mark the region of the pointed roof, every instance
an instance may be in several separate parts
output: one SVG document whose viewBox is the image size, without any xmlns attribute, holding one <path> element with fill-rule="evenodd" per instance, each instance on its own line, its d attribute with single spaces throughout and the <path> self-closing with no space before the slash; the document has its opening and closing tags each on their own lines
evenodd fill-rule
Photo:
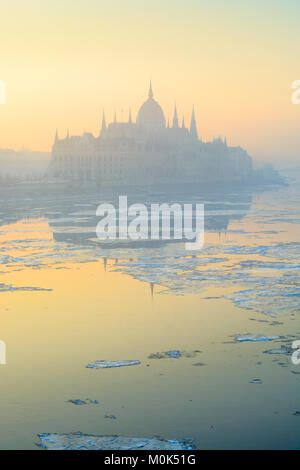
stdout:
<svg viewBox="0 0 300 470">
<path fill-rule="evenodd" d="M 173 121 L 173 128 L 178 128 L 178 120 L 177 107 L 175 102 L 174 112 Z"/>
<path fill-rule="evenodd" d="M 103 132 L 104 134 L 107 128 L 106 123 L 105 113 L 103 109 L 102 118 L 102 122 L 101 129 L 99 135 L 99 136 L 103 135 Z"/>
<path fill-rule="evenodd" d="M 183 115 L 182 122 L 182 129 L 185 129 L 185 122 L 184 117 Z"/>
<path fill-rule="evenodd" d="M 102 121 L 102 125 L 101 129 L 102 131 L 106 130 L 106 122 L 105 113 L 103 109 Z"/>
<path fill-rule="evenodd" d="M 196 124 L 195 114 L 194 105 L 193 107 L 191 120 L 190 131 L 191 136 L 197 139 L 198 139 L 197 125 Z"/>
<path fill-rule="evenodd" d="M 148 95 L 150 99 L 153 98 L 152 82 L 151 80 L 150 80 L 149 92 Z"/>
</svg>

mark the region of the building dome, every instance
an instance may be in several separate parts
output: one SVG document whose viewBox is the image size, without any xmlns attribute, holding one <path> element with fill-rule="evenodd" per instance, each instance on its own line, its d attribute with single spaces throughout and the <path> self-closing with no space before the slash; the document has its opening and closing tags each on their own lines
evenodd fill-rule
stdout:
<svg viewBox="0 0 300 470">
<path fill-rule="evenodd" d="M 158 102 L 154 100 L 153 95 L 151 83 L 150 82 L 149 97 L 145 103 L 141 107 L 138 113 L 137 120 L 137 124 L 142 127 L 150 129 L 156 129 L 165 127 L 165 119 L 164 114 L 161 107 Z"/>
</svg>

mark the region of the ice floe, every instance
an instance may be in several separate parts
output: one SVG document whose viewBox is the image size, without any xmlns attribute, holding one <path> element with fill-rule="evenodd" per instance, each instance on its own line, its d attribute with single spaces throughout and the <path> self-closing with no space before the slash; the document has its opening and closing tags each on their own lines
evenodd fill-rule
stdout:
<svg viewBox="0 0 300 470">
<path fill-rule="evenodd" d="M 195 357 L 198 353 L 202 352 L 198 350 L 191 351 L 193 352 L 175 350 L 171 350 L 169 351 L 159 352 L 150 354 L 148 357 L 150 359 L 158 359 L 169 358 L 178 359 L 182 357 L 184 357 L 188 358 Z"/>
<path fill-rule="evenodd" d="M 53 290 L 51 289 L 36 287 L 22 287 L 10 285 L 8 285 L 1 283 L 0 286 L 0 292 L 6 292 L 25 291 L 45 291 L 49 292 Z"/>
<path fill-rule="evenodd" d="M 126 366 L 131 366 L 140 364 L 140 360 L 129 360 L 115 361 L 97 360 L 87 365 L 86 368 L 98 369 L 103 368 L 114 368 Z"/>
<path fill-rule="evenodd" d="M 292 313 L 300 310 L 300 287 L 294 286 L 289 286 L 277 285 L 276 287 L 260 288 L 243 290 L 227 295 L 227 298 L 231 299 L 236 305 L 244 309 L 251 310 L 255 310 L 264 314 L 272 316 L 275 316 L 279 314 Z"/>
<path fill-rule="evenodd" d="M 257 342 L 272 341 L 279 338 L 279 336 L 269 336 L 257 334 L 250 334 L 246 335 L 237 335 L 234 339 L 238 342 Z"/>
<path fill-rule="evenodd" d="M 176 359 L 181 357 L 181 352 L 178 350 L 173 350 L 169 351 L 166 351 L 165 353 L 168 357 L 175 358 L 176 358 Z"/>
<path fill-rule="evenodd" d="M 276 355 L 280 355 L 281 354 L 286 355 L 290 354 L 290 350 L 289 349 L 285 347 L 280 347 L 282 348 L 277 348 L 266 350 L 265 349 L 264 354 Z"/>
<path fill-rule="evenodd" d="M 148 438 L 112 436 L 101 436 L 84 434 L 79 432 L 70 434 L 44 433 L 37 435 L 40 441 L 36 444 L 44 449 L 53 450 L 194 450 L 195 448 L 192 439 L 184 439 L 180 440 L 176 439 L 166 440 L 155 437 L 153 438 Z"/>
<path fill-rule="evenodd" d="M 24 208 L 31 217 L 31 221 L 21 222 L 21 227 L 4 228 L 1 234 L 17 232 L 38 232 L 36 237 L 5 240 L 0 244 L 1 251 L 0 262 L 6 270 L 31 268 L 40 269 L 70 263 L 96 262 L 102 259 L 111 261 L 108 269 L 128 275 L 142 282 L 146 282 L 157 285 L 156 294 L 171 294 L 175 295 L 200 294 L 207 288 L 212 286 L 222 289 L 231 288 L 231 294 L 222 294 L 241 309 L 248 309 L 272 316 L 299 311 L 300 307 L 299 281 L 297 281 L 300 268 L 300 241 L 276 241 L 277 225 L 273 230 L 265 231 L 245 225 L 227 227 L 230 239 L 223 238 L 214 243 L 206 243 L 203 249 L 198 253 L 185 251 L 184 243 L 166 243 L 155 247 L 150 244 L 126 246 L 122 246 L 116 242 L 109 245 L 100 244 L 95 235 L 96 217 L 93 209 L 99 203 L 97 195 L 84 194 L 84 202 L 79 202 L 75 193 L 66 197 L 59 195 L 60 205 L 47 196 L 42 202 L 33 198 L 18 201 L 18 212 L 24 218 Z M 206 230 L 216 232 L 220 222 L 225 217 L 241 219 L 241 215 L 246 213 L 244 204 L 232 204 L 231 195 L 228 201 L 210 201 L 206 207 L 206 215 L 212 224 L 207 225 Z M 288 209 L 279 214 L 277 204 L 261 210 L 251 211 L 252 224 L 286 222 L 298 213 L 296 209 L 290 213 Z M 3 219 L 10 223 L 15 222 L 19 217 L 11 217 L 11 207 L 4 210 Z M 49 223 L 48 229 L 36 226 L 40 221 L 35 221 L 33 217 L 44 217 L 43 222 Z M 54 240 L 40 237 L 44 230 L 53 236 Z M 11 286 L 6 288 L 2 285 L 0 291 L 19 290 Z M 114 196 L 110 193 L 106 200 L 113 202 Z M 183 195 L 183 203 L 186 197 L 190 200 L 190 195 Z M 32 288 L 19 288 L 23 290 L 39 290 Z M 238 290 L 232 293 L 232 287 Z"/>
<path fill-rule="evenodd" d="M 97 400 L 93 400 L 88 398 L 83 400 L 79 399 L 70 399 L 66 401 L 69 403 L 71 403 L 75 405 L 82 405 L 95 404 L 93 405 L 99 404 L 99 401 Z"/>
<path fill-rule="evenodd" d="M 253 379 L 248 382 L 251 384 L 261 384 L 263 383 L 261 379 Z"/>
</svg>

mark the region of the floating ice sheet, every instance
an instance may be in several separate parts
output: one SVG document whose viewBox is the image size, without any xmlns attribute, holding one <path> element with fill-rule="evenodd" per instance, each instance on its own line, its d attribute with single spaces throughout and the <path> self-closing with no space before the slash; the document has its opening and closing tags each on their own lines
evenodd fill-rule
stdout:
<svg viewBox="0 0 300 470">
<path fill-rule="evenodd" d="M 131 360 L 113 361 L 97 360 L 97 361 L 90 363 L 85 367 L 94 369 L 105 368 L 115 368 L 119 367 L 136 365 L 140 364 L 140 360 Z"/>
<path fill-rule="evenodd" d="M 70 403 L 71 403 L 75 405 L 82 405 L 95 404 L 99 404 L 99 401 L 97 400 L 93 400 L 88 398 L 83 400 L 79 399 L 70 399 L 66 401 Z"/>
<path fill-rule="evenodd" d="M 165 353 L 168 357 L 175 358 L 180 358 L 181 356 L 181 352 L 178 350 L 172 350 L 170 351 L 166 351 Z"/>
<path fill-rule="evenodd" d="M 103 436 L 91 435 L 80 433 L 66 434 L 44 433 L 37 436 L 41 440 L 37 445 L 45 449 L 52 450 L 194 450 L 195 447 L 191 439 L 176 440 L 178 439 L 167 440 L 156 438 L 141 438 L 133 437 L 133 438 L 117 436 Z"/>
<path fill-rule="evenodd" d="M 2 283 L 0 285 L 0 292 L 6 292 L 25 291 L 32 291 L 30 292 L 37 291 L 44 291 L 49 292 L 53 290 L 51 289 L 36 287 L 19 287 L 11 285 L 7 285 Z"/>
<path fill-rule="evenodd" d="M 299 259 L 300 247 L 300 242 L 293 242 L 291 243 L 281 243 L 274 246 L 265 247 L 263 250 L 263 256 L 275 258 L 283 260 L 283 261 L 288 260 L 294 260 L 292 261 Z"/>
<path fill-rule="evenodd" d="M 248 383 L 253 384 L 262 384 L 263 383 L 261 379 L 253 379 Z"/>
<path fill-rule="evenodd" d="M 149 359 L 156 359 L 171 358 L 178 359 L 182 357 L 186 357 L 189 358 L 194 357 L 199 353 L 202 351 L 196 350 L 191 352 L 185 351 L 174 350 L 170 350 L 170 351 L 161 352 L 153 353 L 148 356 Z"/>
<path fill-rule="evenodd" d="M 292 313 L 300 310 L 300 287 L 294 286 L 277 285 L 276 287 L 271 287 L 271 286 L 263 288 L 251 289 L 244 290 L 228 295 L 227 298 L 231 299 L 236 305 L 244 309 L 258 311 L 264 314 L 272 316 L 287 313 Z"/>
<path fill-rule="evenodd" d="M 290 221 L 299 222 L 299 199 L 290 204 L 290 198 L 286 199 L 280 211 L 277 203 L 272 205 L 270 201 L 266 207 L 254 204 L 255 208 L 248 213 L 247 223 L 242 222 L 242 216 L 250 208 L 251 196 L 242 203 L 232 201 L 238 194 L 231 194 L 225 202 L 213 197 L 206 204 L 206 215 L 212 223 L 205 230 L 215 232 L 220 227 L 221 236 L 216 243 L 207 243 L 200 252 L 187 252 L 183 243 L 167 243 L 155 248 L 151 244 L 124 246 L 113 244 L 106 246 L 100 244 L 95 235 L 95 226 L 98 221 L 94 212 L 99 202 L 99 194 L 80 194 L 81 202 L 78 195 L 58 195 L 59 199 L 46 195 L 40 198 L 40 193 L 38 197 L 12 199 L 9 204 L 2 209 L 1 218 L 3 223 L 11 224 L 10 228 L 2 227 L 1 234 L 18 232 L 19 238 L 4 240 L 0 243 L 1 256 L 0 261 L 1 266 L 8 271 L 31 268 L 40 269 L 68 263 L 81 263 L 109 259 L 109 270 L 121 272 L 141 281 L 157 285 L 155 293 L 180 295 L 200 293 L 212 286 L 225 289 L 237 286 L 238 292 L 226 296 L 240 309 L 250 309 L 268 315 L 275 315 L 293 312 L 300 309 L 300 296 L 295 291 L 298 281 L 300 266 L 300 244 L 297 240 L 297 235 L 288 238 L 282 234 L 283 241 L 276 237 L 262 236 L 278 233 L 279 226 L 269 227 L 275 230 L 261 230 L 257 224 L 279 224 Z M 199 202 L 199 194 L 182 194 L 182 202 Z M 18 288 L 1 284 L 0 291 L 41 290 L 33 288 Z M 14 226 L 15 221 L 24 217 L 24 213 L 32 219 Z M 115 202 L 115 196 L 108 191 L 104 201 Z M 145 193 L 148 203 L 161 196 Z M 241 224 L 230 226 L 226 225 L 231 218 L 234 222 L 240 220 Z M 27 237 L 30 233 L 38 231 L 38 237 Z M 46 220 L 49 224 L 48 228 L 43 226 Z M 275 278 L 278 288 L 273 287 Z M 47 236 L 53 233 L 53 240 Z M 227 230 L 227 236 L 222 235 Z"/>
<path fill-rule="evenodd" d="M 281 354 L 286 355 L 290 354 L 290 350 L 288 348 L 282 347 L 280 348 L 276 348 L 264 351 L 265 354 L 275 355 L 279 355 Z"/>
<path fill-rule="evenodd" d="M 268 336 L 257 334 L 250 334 L 246 335 L 237 335 L 234 339 L 238 342 L 257 342 L 272 341 L 279 338 L 279 336 Z"/>
</svg>

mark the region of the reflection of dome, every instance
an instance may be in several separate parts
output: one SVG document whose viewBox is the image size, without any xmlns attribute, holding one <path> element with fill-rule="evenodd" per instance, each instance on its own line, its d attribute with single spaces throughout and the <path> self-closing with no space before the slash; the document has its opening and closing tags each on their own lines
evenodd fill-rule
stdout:
<svg viewBox="0 0 300 470">
<path fill-rule="evenodd" d="M 147 101 L 142 105 L 138 113 L 137 119 L 137 123 L 139 126 L 153 129 L 154 128 L 165 128 L 165 119 L 163 111 L 158 102 L 153 99 L 153 95 L 151 83 L 150 84 L 149 97 Z"/>
</svg>

